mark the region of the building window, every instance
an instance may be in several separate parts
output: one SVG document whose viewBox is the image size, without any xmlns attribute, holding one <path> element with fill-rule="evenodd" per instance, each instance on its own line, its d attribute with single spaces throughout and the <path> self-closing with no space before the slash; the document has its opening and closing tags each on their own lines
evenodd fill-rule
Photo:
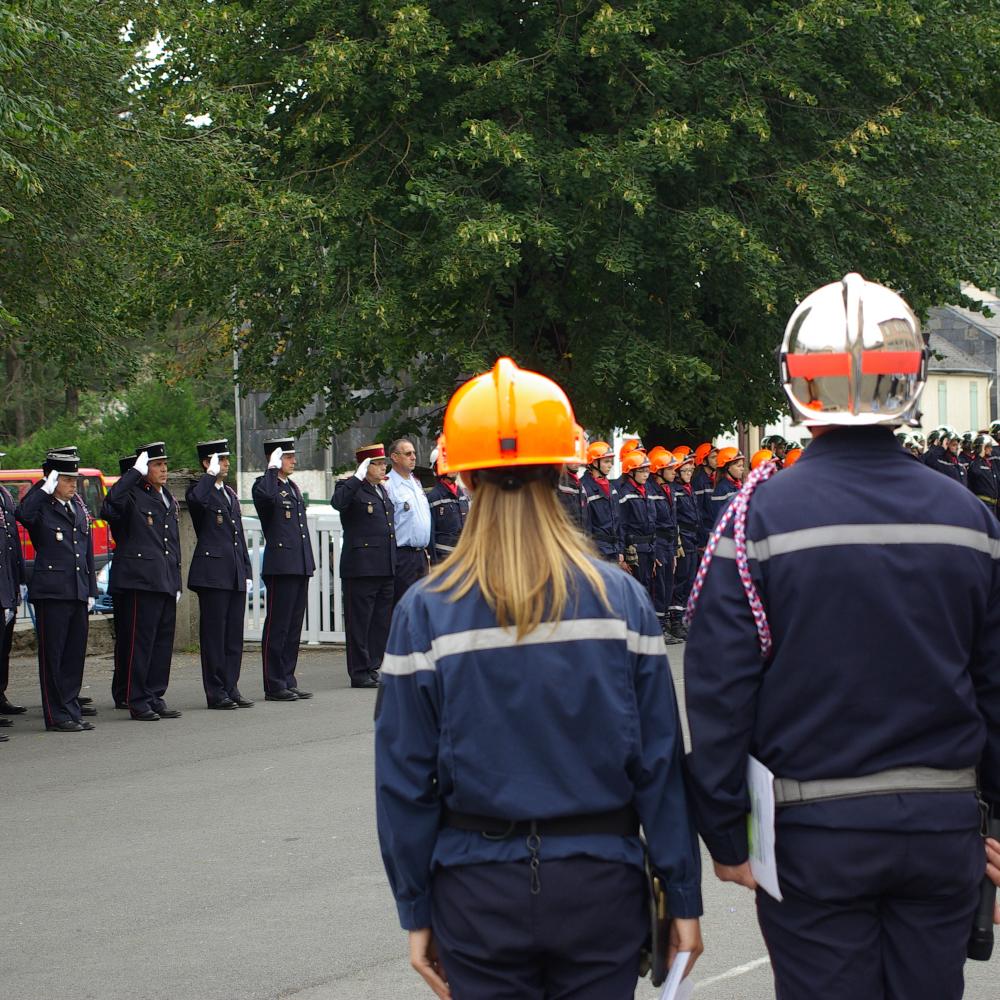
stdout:
<svg viewBox="0 0 1000 1000">
<path fill-rule="evenodd" d="M 978 397 L 978 381 L 971 381 L 969 388 L 970 416 L 969 429 L 974 431 L 980 428 L 978 409 L 979 402 Z"/>
<path fill-rule="evenodd" d="M 947 403 L 947 382 L 944 380 L 939 380 L 937 384 L 938 396 L 939 425 L 947 423 L 948 416 Z"/>
</svg>

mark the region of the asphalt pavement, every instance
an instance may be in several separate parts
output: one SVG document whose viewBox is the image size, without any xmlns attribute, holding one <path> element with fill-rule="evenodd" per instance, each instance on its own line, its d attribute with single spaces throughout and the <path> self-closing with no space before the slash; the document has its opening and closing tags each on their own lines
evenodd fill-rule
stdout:
<svg viewBox="0 0 1000 1000">
<path fill-rule="evenodd" d="M 94 733 L 46 734 L 41 718 L 35 661 L 23 657 L 12 662 L 10 698 L 31 707 L 9 730 L 11 741 L 0 746 L 0 843 L 0 998 L 15 1000 L 392 1000 L 432 996 L 408 966 L 405 933 L 399 929 L 377 848 L 373 804 L 372 718 L 375 692 L 349 689 L 342 651 L 334 647 L 302 650 L 299 684 L 315 692 L 315 699 L 293 703 L 263 702 L 258 651 L 247 647 L 241 691 L 259 703 L 237 713 L 205 710 L 197 656 L 176 656 L 167 702 L 185 712 L 181 719 L 139 724 L 110 706 L 110 658 L 89 659 L 84 688 L 100 709 Z M 773 1000 L 774 992 L 750 892 L 715 881 L 706 857 L 704 937 L 707 949 L 693 973 L 699 1000 Z M 996 995 L 996 964 L 968 964 L 967 1000 L 993 1000 Z M 669 652 L 680 694 L 680 646 Z M 644 980 L 635 996 L 647 1000 L 657 995 Z"/>
</svg>

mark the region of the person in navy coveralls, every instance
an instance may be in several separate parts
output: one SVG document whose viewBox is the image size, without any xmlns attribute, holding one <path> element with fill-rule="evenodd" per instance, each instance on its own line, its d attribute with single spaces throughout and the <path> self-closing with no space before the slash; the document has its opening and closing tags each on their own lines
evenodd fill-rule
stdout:
<svg viewBox="0 0 1000 1000">
<path fill-rule="evenodd" d="M 128 709 L 127 692 L 127 644 L 125 640 L 129 632 L 127 617 L 124 613 L 124 597 L 119 596 L 120 590 L 117 583 L 116 560 L 112 557 L 109 564 L 108 577 L 108 593 L 111 597 L 114 628 L 113 674 L 111 686 L 112 696 L 116 709 Z M 109 519 L 108 523 L 117 548 L 123 544 L 127 530 L 127 521 L 114 522 Z M 137 456 L 133 454 L 119 458 L 119 478 L 135 465 Z"/>
<path fill-rule="evenodd" d="M 242 660 L 246 601 L 252 570 L 243 528 L 239 497 L 225 482 L 230 466 L 230 454 L 227 439 L 198 443 L 196 452 L 205 474 L 187 489 L 185 497 L 197 537 L 188 578 L 188 586 L 198 594 L 200 615 L 199 634 L 203 684 L 209 709 L 224 710 L 251 707 L 255 704 L 240 693 L 238 686 Z"/>
<path fill-rule="evenodd" d="M 23 554 L 15 517 L 16 503 L 6 488 L 0 485 L 0 607 L 9 612 L 0 623 L 0 726 L 8 726 L 12 723 L 3 716 L 24 714 L 25 708 L 10 702 L 5 695 L 9 679 L 9 662 L 17 609 L 26 597 Z"/>
<path fill-rule="evenodd" d="M 156 442 L 136 448 L 136 461 L 111 488 L 104 500 L 102 515 L 110 523 L 117 540 L 114 562 L 116 604 L 120 603 L 119 616 L 125 626 L 122 638 L 126 686 L 125 697 L 132 719 L 148 722 L 181 717 L 181 711 L 169 708 L 164 698 L 169 682 L 177 607 L 182 591 L 178 505 L 167 487 L 168 459 L 164 442 Z"/>
<path fill-rule="evenodd" d="M 794 466 L 776 474 L 766 465 L 752 473 L 697 587 L 684 667 L 691 749 L 687 770 L 700 831 L 721 879 L 756 889 L 757 912 L 781 1000 L 959 1000 L 963 994 L 963 969 L 985 867 L 978 794 L 995 813 L 1000 797 L 1000 526 L 983 504 L 959 483 L 915 463 L 899 448 L 891 429 L 914 418 L 930 355 L 916 317 L 897 293 L 852 274 L 805 297 L 787 324 L 780 357 L 781 377 L 796 419 L 806 423 L 815 439 Z M 747 767 L 751 755 L 775 774 L 777 876 L 782 902 L 757 887 L 749 865 Z"/>
<path fill-rule="evenodd" d="M 312 698 L 312 694 L 298 687 L 295 675 L 308 592 L 308 581 L 315 571 L 315 561 L 309 536 L 305 504 L 300 490 L 290 477 L 296 466 L 294 443 L 290 437 L 264 442 L 268 463 L 267 471 L 253 483 L 252 496 L 266 542 L 261 574 L 267 589 L 267 607 L 262 640 L 263 684 L 267 701 L 294 701 Z"/>
<path fill-rule="evenodd" d="M 686 972 L 702 950 L 699 851 L 686 804 L 681 726 L 662 634 L 647 592 L 630 576 L 602 559 L 561 512 L 556 491 L 561 466 L 577 453 L 570 401 L 553 381 L 502 358 L 492 371 L 460 387 L 445 412 L 443 468 L 460 473 L 473 495 L 468 523 L 452 556 L 407 591 L 395 610 L 376 709 L 375 739 L 377 823 L 381 851 L 402 927 L 409 932 L 410 962 L 439 997 L 619 1000 L 633 997 L 650 920 L 641 826 L 651 864 L 663 883 L 672 921 L 672 943 L 662 945 L 668 963 L 679 950 L 693 952 Z"/>
<path fill-rule="evenodd" d="M 373 688 L 379 686 L 378 678 L 387 639 L 394 601 L 397 560 L 393 504 L 385 487 L 386 457 L 383 444 L 370 444 L 356 450 L 357 469 L 354 474 L 336 483 L 331 505 L 340 513 L 343 535 L 339 570 L 343 581 L 348 671 L 352 688 Z"/>
<path fill-rule="evenodd" d="M 437 476 L 438 483 L 426 493 L 431 512 L 432 527 L 430 552 L 432 564 L 442 562 L 453 550 L 464 527 L 469 512 L 469 496 L 467 490 L 459 483 L 456 475 L 443 475 L 438 473 L 437 464 L 439 449 L 435 447 L 430 456 L 431 466 Z"/>
<path fill-rule="evenodd" d="M 15 515 L 28 531 L 36 552 L 29 595 L 35 609 L 38 638 L 39 673 L 44 721 L 47 731 L 78 732 L 95 728 L 83 719 L 79 700 L 87 646 L 88 614 L 96 599 L 97 592 L 89 518 L 74 500 L 77 488 L 78 458 L 63 453 L 51 453 L 46 457 L 50 471 L 40 489 L 27 493 Z"/>
</svg>

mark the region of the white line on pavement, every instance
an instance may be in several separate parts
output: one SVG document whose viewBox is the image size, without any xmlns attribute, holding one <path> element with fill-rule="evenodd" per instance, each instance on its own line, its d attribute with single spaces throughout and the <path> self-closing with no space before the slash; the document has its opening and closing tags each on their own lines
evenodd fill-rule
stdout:
<svg viewBox="0 0 1000 1000">
<path fill-rule="evenodd" d="M 699 982 L 694 985 L 694 992 L 699 992 L 704 988 L 719 982 L 740 976 L 744 974 L 769 963 L 769 957 L 765 956 L 752 961 L 730 969 L 725 972 L 705 980 Z"/>
</svg>

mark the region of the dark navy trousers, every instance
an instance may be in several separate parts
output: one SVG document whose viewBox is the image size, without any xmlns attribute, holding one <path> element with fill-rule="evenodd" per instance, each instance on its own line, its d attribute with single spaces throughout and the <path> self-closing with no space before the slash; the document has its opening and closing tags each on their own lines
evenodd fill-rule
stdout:
<svg viewBox="0 0 1000 1000">
<path fill-rule="evenodd" d="M 133 715 L 165 708 L 164 696 L 169 683 L 173 642 L 176 623 L 176 599 L 175 594 L 140 590 L 124 590 L 115 596 L 115 602 L 121 604 L 120 622 L 124 627 L 118 646 L 124 669 L 126 687 L 125 698 Z"/>
<path fill-rule="evenodd" d="M 757 893 L 758 918 L 771 958 L 778 1000 L 960 1000 L 964 990 L 963 965 L 984 868 L 983 841 L 977 830 L 937 833 L 894 831 L 840 830 L 780 824 L 777 834 L 777 860 L 783 902 L 776 901 L 759 889 Z"/>
<path fill-rule="evenodd" d="M 700 558 L 694 538 L 690 536 L 682 536 L 683 557 L 678 558 L 673 583 L 673 593 L 669 603 L 670 607 L 675 609 L 686 609 L 689 596 L 696 572 L 700 562 Z"/>
<path fill-rule="evenodd" d="M 581 857 L 540 863 L 540 892 L 532 894 L 528 862 L 481 864 L 437 869 L 432 884 L 432 933 L 454 1000 L 632 1000 L 638 978 L 640 951 L 649 929 L 645 875 L 638 869 L 619 863 Z"/>
<path fill-rule="evenodd" d="M 6 691 L 9 681 L 9 661 L 16 617 L 6 626 L 0 625 L 0 695 Z"/>
<path fill-rule="evenodd" d="M 127 658 L 122 652 L 125 642 L 124 637 L 129 633 L 126 624 L 126 616 L 124 612 L 125 594 L 112 594 L 114 639 L 113 656 L 113 675 L 111 685 L 112 696 L 116 706 L 127 703 Z"/>
<path fill-rule="evenodd" d="M 38 662 L 43 714 L 46 727 L 69 721 L 80 722 L 82 717 L 78 698 L 82 684 L 89 626 L 87 602 L 78 600 L 39 599 L 34 602 L 38 640 Z"/>
<path fill-rule="evenodd" d="M 658 616 L 662 617 L 669 609 L 674 586 L 674 556 L 670 548 L 658 548 L 654 551 L 657 563 L 654 567 L 651 594 L 655 610 Z"/>
<path fill-rule="evenodd" d="M 263 686 L 266 694 L 297 687 L 295 675 L 302 629 L 306 607 L 309 577 L 303 575 L 268 575 L 264 577 L 267 607 L 262 639 Z"/>
<path fill-rule="evenodd" d="M 385 651 L 394 603 L 394 578 L 389 576 L 375 577 L 355 577 L 343 578 L 343 592 L 345 620 L 347 669 L 352 681 L 366 681 L 371 672 L 380 668 Z"/>
<path fill-rule="evenodd" d="M 238 684 L 242 663 L 246 593 L 242 591 L 199 587 L 199 637 L 203 684 L 208 705 L 213 705 L 228 699 L 235 700 L 238 694 Z"/>
<path fill-rule="evenodd" d="M 398 603 L 408 588 L 429 573 L 429 561 L 428 550 L 399 547 L 396 553 L 396 565 L 394 581 L 394 606 Z"/>
</svg>

